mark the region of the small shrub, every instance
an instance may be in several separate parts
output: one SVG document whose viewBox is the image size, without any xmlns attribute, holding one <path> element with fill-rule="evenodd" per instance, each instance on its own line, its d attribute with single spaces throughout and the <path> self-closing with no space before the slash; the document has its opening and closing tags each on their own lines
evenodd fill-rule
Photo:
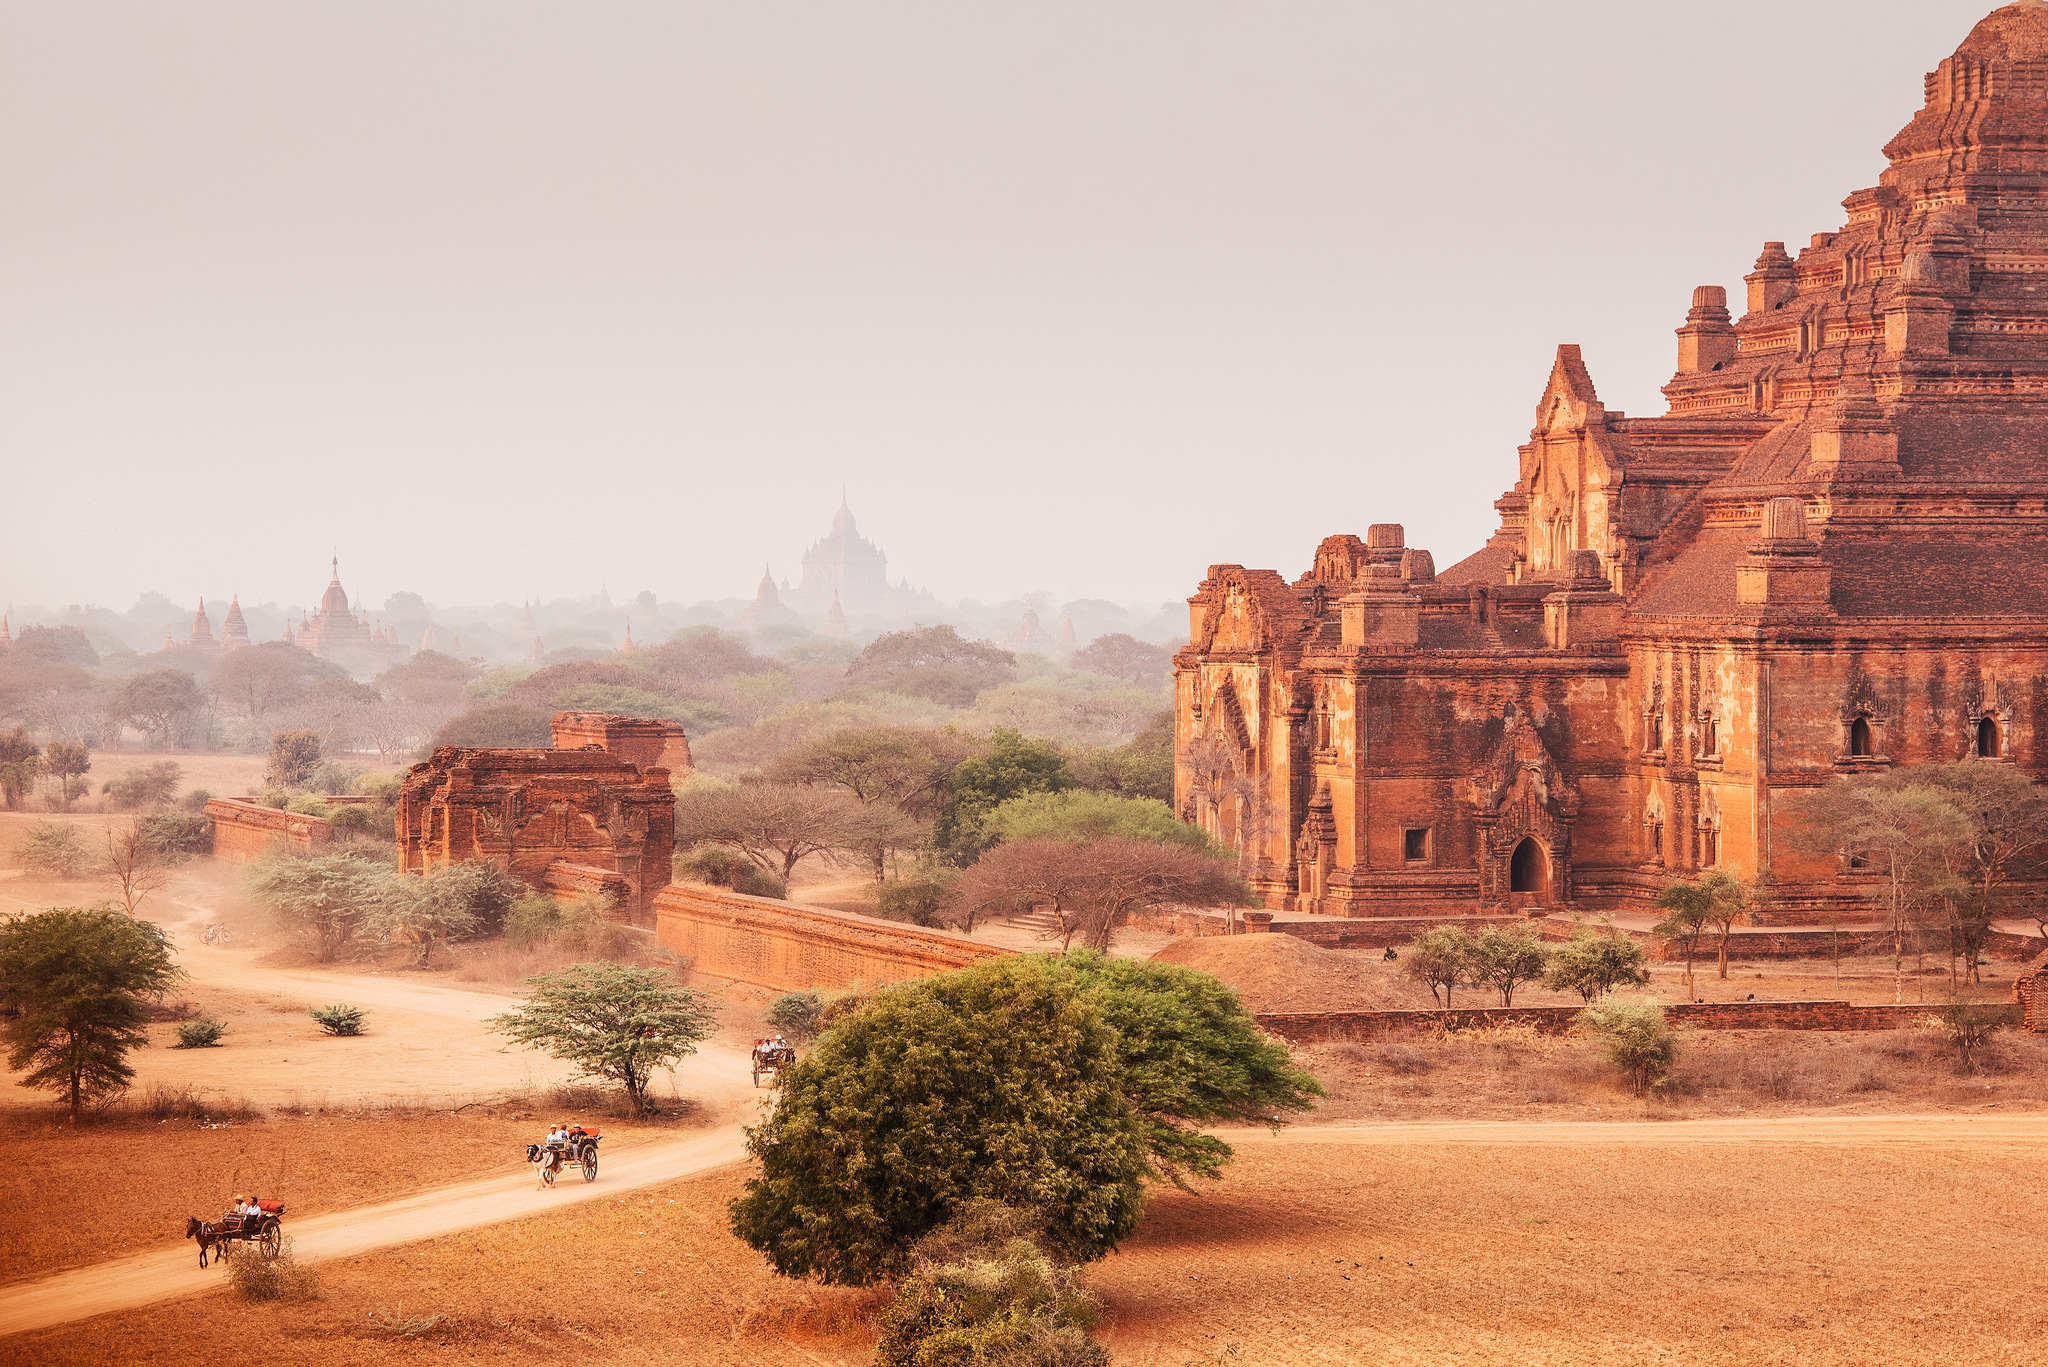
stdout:
<svg viewBox="0 0 2048 1367">
<path fill-rule="evenodd" d="M 31 825 L 26 837 L 15 853 L 24 870 L 48 877 L 67 879 L 79 878 L 91 870 L 94 862 L 93 852 L 82 830 L 74 824 L 45 821 L 37 821 Z"/>
<path fill-rule="evenodd" d="M 360 766 L 329 760 L 319 764 L 303 785 L 312 793 L 324 795 L 344 794 L 354 791 L 354 786 L 365 772 Z"/>
<path fill-rule="evenodd" d="M 367 1013 L 364 1008 L 347 1004 L 331 1004 L 324 1007 L 311 1008 L 308 1013 L 321 1027 L 326 1034 L 337 1037 L 362 1036 L 364 1021 Z"/>
<path fill-rule="evenodd" d="M 881 918 L 932 928 L 942 927 L 947 894 L 945 886 L 934 880 L 914 879 L 882 881 L 874 886 L 877 913 Z"/>
<path fill-rule="evenodd" d="M 334 809 L 330 819 L 335 833 L 349 835 L 370 835 L 377 824 L 377 813 L 366 804 L 347 804 Z"/>
<path fill-rule="evenodd" d="M 328 805 L 322 798 L 309 794 L 302 794 L 291 798 L 284 805 L 285 810 L 294 813 L 326 818 L 332 814 Z"/>
<path fill-rule="evenodd" d="M 175 1027 L 179 1043 L 174 1047 L 183 1049 L 190 1048 L 218 1047 L 226 1028 L 224 1022 L 210 1018 L 201 1018 Z"/>
<path fill-rule="evenodd" d="M 587 895 L 566 907 L 546 894 L 529 893 L 514 902 L 504 918 L 504 936 L 509 946 L 522 950 L 549 948 L 578 957 L 612 959 L 624 956 L 632 946 L 632 933 L 614 919 L 608 902 L 594 895 Z"/>
<path fill-rule="evenodd" d="M 396 775 L 365 775 L 356 781 L 353 790 L 356 794 L 373 798 L 378 806 L 391 807 L 396 805 L 403 786 L 403 777 Z"/>
<path fill-rule="evenodd" d="M 1099 1302 L 1081 1284 L 1077 1270 L 1047 1251 L 1031 1213 L 985 1201 L 970 1202 L 955 1220 L 920 1242 L 918 1263 L 881 1316 L 882 1335 L 875 1352 L 876 1367 L 916 1367 L 946 1363 L 999 1363 L 1011 1367 L 1106 1367 L 1110 1355 L 1085 1334 L 1100 1318 Z"/>
<path fill-rule="evenodd" d="M 296 1264 L 291 1236 L 285 1235 L 277 1258 L 265 1258 L 251 1246 L 239 1248 L 229 1263 L 229 1278 L 232 1289 L 241 1300 L 252 1302 L 302 1301 L 317 1299 L 319 1295 L 318 1281 L 312 1271 Z"/>
<path fill-rule="evenodd" d="M 173 811 L 154 814 L 140 819 L 137 825 L 141 836 L 166 862 L 176 863 L 188 858 L 211 854 L 214 833 L 211 820 L 203 815 L 180 811 Z"/>
<path fill-rule="evenodd" d="M 819 1020 L 824 1006 L 822 998 L 814 991 L 786 993 L 771 1002 L 763 1016 L 768 1025 L 794 1044 L 804 1044 L 815 1038 L 820 1028 Z"/>
<path fill-rule="evenodd" d="M 1639 1096 L 1662 1083 L 1679 1053 L 1675 1033 L 1666 1021 L 1661 1004 L 1655 1001 L 1624 1001 L 1610 996 L 1578 1013 L 1577 1026 L 1601 1041 L 1610 1062 L 1622 1069 L 1634 1094 Z"/>
<path fill-rule="evenodd" d="M 183 811 L 190 813 L 202 813 L 207 803 L 213 796 L 210 791 L 203 788 L 195 788 L 178 801 L 178 807 Z"/>
<path fill-rule="evenodd" d="M 516 900 L 504 918 L 503 931 L 505 940 L 512 948 L 527 950 L 545 945 L 559 927 L 562 919 L 562 907 L 553 897 L 539 893 L 529 892 Z"/>
<path fill-rule="evenodd" d="M 628 955 L 633 946 L 633 936 L 629 930 L 613 917 L 613 908 L 606 900 L 594 895 L 585 895 L 563 910 L 560 924 L 551 939 L 552 946 L 579 959 L 618 959 Z"/>
<path fill-rule="evenodd" d="M 744 894 L 786 900 L 789 891 L 784 880 L 762 869 L 737 851 L 717 846 L 703 846 L 684 854 L 678 854 L 674 860 L 675 876 L 685 881 L 726 888 Z"/>
<path fill-rule="evenodd" d="M 395 1336 L 409 1339 L 418 1337 L 431 1329 L 444 1318 L 444 1314 L 406 1316 L 401 1300 L 395 1310 L 389 1310 L 381 1304 L 370 1317 L 377 1327 Z"/>
<path fill-rule="evenodd" d="M 1421 1051 L 1411 1045 L 1394 1044 L 1381 1047 L 1380 1062 L 1387 1071 L 1396 1075 L 1409 1076 L 1425 1074 L 1433 1070 L 1434 1062 Z"/>
<path fill-rule="evenodd" d="M 2006 1006 L 1955 1001 L 1943 1007 L 1930 1019 L 1932 1028 L 1956 1048 L 1959 1071 L 1970 1072 L 1975 1070 L 1977 1053 L 2005 1023 L 2009 1010 Z"/>
</svg>

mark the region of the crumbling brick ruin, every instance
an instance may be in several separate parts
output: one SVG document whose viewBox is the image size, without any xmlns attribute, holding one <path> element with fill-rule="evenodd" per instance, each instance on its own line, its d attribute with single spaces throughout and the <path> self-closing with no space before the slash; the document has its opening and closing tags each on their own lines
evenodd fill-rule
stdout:
<svg viewBox="0 0 2048 1367">
<path fill-rule="evenodd" d="M 2029 0 L 1996 10 L 1924 82 L 1924 107 L 1885 149 L 1890 169 L 1846 200 L 1847 222 L 1796 253 L 1765 243 L 1737 318 L 1717 285 L 1693 292 L 1662 417 L 1633 418 L 1604 408 L 1576 346 L 1560 347 L 1494 535 L 1481 551 L 1441 571 L 1391 523 L 1324 539 L 1302 577 L 1216 564 L 1191 600 L 1191 644 L 1176 657 L 1176 802 L 1182 814 L 1250 855 L 1267 907 L 1350 915 L 1642 908 L 1670 880 L 1717 867 L 1746 878 L 1769 867 L 1779 921 L 1810 924 L 1866 914 L 1878 870 L 1790 857 L 1783 837 L 1799 794 L 1840 775 L 1967 759 L 2048 776 L 2048 289 L 2048 5 Z"/>
<path fill-rule="evenodd" d="M 687 740 L 674 722 L 652 722 L 597 713 L 558 713 L 554 720 L 555 749 L 482 749 L 441 746 L 427 762 L 413 766 L 403 783 L 396 829 L 403 867 L 416 871 L 469 860 L 495 863 L 537 889 L 567 898 L 587 890 L 612 894 L 620 918 L 651 929 L 655 922 L 654 897 L 670 880 L 674 839 L 674 796 L 669 768 L 646 761 L 675 755 L 688 762 Z"/>
</svg>

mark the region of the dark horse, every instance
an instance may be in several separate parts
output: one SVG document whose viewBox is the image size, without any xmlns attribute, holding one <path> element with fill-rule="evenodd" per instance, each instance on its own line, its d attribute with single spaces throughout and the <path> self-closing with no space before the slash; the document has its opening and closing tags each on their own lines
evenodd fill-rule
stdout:
<svg viewBox="0 0 2048 1367">
<path fill-rule="evenodd" d="M 224 1262 L 227 1256 L 228 1244 L 223 1225 L 217 1222 L 203 1222 L 195 1217 L 188 1217 L 186 1237 L 198 1240 L 200 1264 L 201 1269 L 207 1268 L 209 1251 L 218 1249 L 217 1257 Z"/>
</svg>

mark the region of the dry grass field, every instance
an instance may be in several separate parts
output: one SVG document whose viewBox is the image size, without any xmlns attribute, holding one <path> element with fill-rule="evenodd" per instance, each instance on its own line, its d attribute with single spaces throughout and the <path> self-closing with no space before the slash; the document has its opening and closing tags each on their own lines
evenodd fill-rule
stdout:
<svg viewBox="0 0 2048 1367">
<path fill-rule="evenodd" d="M 1641 1099 L 1628 1095 L 1592 1040 L 1543 1035 L 1521 1026 L 1365 1044 L 1334 1044 L 1297 1049 L 1297 1057 L 1330 1092 L 1315 1116 L 1318 1124 L 1355 1121 L 1521 1119 L 1608 1120 L 1637 1118 L 1669 1121 L 1739 1116 L 2034 1112 L 2048 1118 L 2048 1036 L 2001 1031 L 1965 1071 L 1948 1042 L 1922 1030 L 1874 1032 L 1683 1031 L 1680 1057 L 1666 1082 Z"/>
<path fill-rule="evenodd" d="M 1248 1007 L 1256 1012 L 1304 1012 L 1432 1008 L 1435 1004 L 1428 989 L 1402 973 L 1399 962 L 1385 962 L 1380 950 L 1332 950 L 1283 934 L 1178 940 L 1158 952 L 1157 958 L 1215 974 L 1236 988 Z M 1741 1000 L 1751 995 L 1763 1000 L 1844 1000 L 1861 1004 L 1892 1003 L 1896 996 L 1891 960 L 1849 955 L 1838 964 L 1828 959 L 1731 961 L 1729 978 L 1721 979 L 1711 955 L 1695 965 L 1692 995 L 1711 1002 Z M 1907 957 L 1904 1001 L 1933 1003 L 1948 999 L 1947 959 L 1930 954 L 1922 961 Z M 1651 963 L 1652 984 L 1638 994 L 1672 1002 L 1688 1000 L 1681 964 Z M 1983 968 L 1984 983 L 1966 990 L 1967 997 L 2008 1000 L 2017 963 L 2000 959 Z M 1516 989 L 1515 1005 L 1579 1005 L 1580 997 L 1529 984 Z M 1499 1006 L 1498 992 L 1460 986 L 1452 999 L 1457 1007 Z"/>
<path fill-rule="evenodd" d="M 2010 1120 L 1715 1121 L 1694 1125 L 1408 1125 L 1234 1136 L 1241 1156 L 1224 1180 L 1200 1194 L 1156 1193 L 1139 1236 L 1088 1274 L 1111 1310 L 1104 1336 L 1120 1364 L 1167 1367 L 1191 1364 L 2031 1363 L 2048 1333 L 2048 1307 L 2034 1291 L 2048 1248 L 2048 1194 L 2028 1178 L 2042 1159 L 2041 1129 Z M 733 1169 L 569 1210 L 320 1266 L 318 1301 L 245 1305 L 224 1291 L 21 1336 L 8 1345 L 17 1360 L 48 1364 L 169 1363 L 200 1341 L 255 1345 L 272 1364 L 520 1363 L 564 1357 L 608 1363 L 801 1364 L 866 1362 L 876 1297 L 782 1281 L 724 1231 L 722 1206 L 741 1186 Z M 417 1338 L 398 1337 L 375 1317 L 403 1301 L 405 1314 L 445 1317 Z"/>
</svg>

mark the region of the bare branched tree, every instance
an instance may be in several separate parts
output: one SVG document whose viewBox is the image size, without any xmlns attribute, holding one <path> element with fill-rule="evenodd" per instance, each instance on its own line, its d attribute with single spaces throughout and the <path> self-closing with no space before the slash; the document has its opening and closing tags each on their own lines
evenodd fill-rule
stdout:
<svg viewBox="0 0 2048 1367">
<path fill-rule="evenodd" d="M 709 843 L 739 850 L 761 868 L 787 880 L 797 864 L 807 856 L 874 858 L 874 851 L 904 849 L 922 837 L 925 826 L 890 806 L 864 803 L 843 791 L 787 783 L 759 782 L 719 791 L 698 791 L 684 795 L 676 805 L 676 835 L 678 847 Z"/>
<path fill-rule="evenodd" d="M 169 877 L 170 861 L 159 843 L 151 839 L 141 819 L 134 819 L 106 831 L 106 856 L 104 871 L 115 886 L 127 913 L 132 916 L 145 897 L 162 889 Z"/>
</svg>

